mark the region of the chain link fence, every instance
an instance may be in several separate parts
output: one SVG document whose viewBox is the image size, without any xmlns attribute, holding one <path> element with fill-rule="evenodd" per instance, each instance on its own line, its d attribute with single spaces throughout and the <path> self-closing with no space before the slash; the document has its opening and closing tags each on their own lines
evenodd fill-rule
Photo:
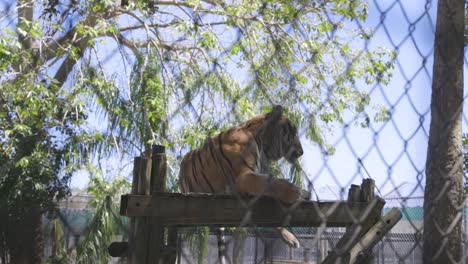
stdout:
<svg viewBox="0 0 468 264">
<path fill-rule="evenodd" d="M 338 16 L 325 16 L 330 26 L 338 28 L 322 39 L 332 46 L 337 38 L 354 47 L 356 52 L 361 54 L 384 47 L 382 54 L 395 67 L 388 66 L 389 72 L 381 71 L 388 76 L 378 76 L 371 81 L 356 80 L 351 87 L 358 93 L 367 91 L 374 108 L 367 108 L 362 112 L 343 114 L 338 125 L 328 128 L 322 138 L 315 138 L 315 144 L 311 143 L 307 129 L 300 129 L 305 154 L 302 158 L 302 177 L 313 198 L 320 201 L 346 199 L 349 186 L 369 177 L 376 181 L 376 193 L 387 201 L 387 205 L 394 204 L 403 213 L 403 219 L 373 249 L 373 263 L 423 263 L 423 240 L 425 173 L 431 115 L 431 95 L 436 14 L 437 4 L 433 1 L 370 1 L 368 8 L 369 17 L 365 21 L 355 20 L 350 21 Z M 306 228 L 294 227 L 290 228 L 302 244 L 300 249 L 291 249 L 266 228 L 257 228 L 252 225 L 244 230 L 242 235 L 229 233 L 226 239 L 228 245 L 227 258 L 236 263 L 321 263 L 345 232 L 345 228 Z M 208 250 L 204 252 L 191 244 L 190 239 L 182 235 L 180 256 L 181 263 L 194 263 L 202 256 L 209 263 L 219 263 L 218 242 L 214 231 L 210 228 L 206 241 Z M 327 122 L 327 114 L 319 108 L 312 108 L 296 94 L 294 84 L 282 86 L 278 91 L 261 93 L 271 105 L 294 100 L 304 114 L 318 119 Z M 341 83 L 336 76 L 326 76 L 320 83 L 326 95 L 317 100 L 316 104 L 331 105 L 332 113 L 338 106 L 333 102 L 333 93 Z M 338 30 L 341 24 L 370 37 L 362 39 L 347 38 Z M 347 64 L 345 74 L 363 61 L 350 58 L 340 58 Z M 228 109 L 220 123 L 233 118 Z M 254 68 L 255 82 L 261 82 L 262 78 Z M 236 240 L 243 241 L 243 251 L 239 252 Z M 284 178 L 294 178 L 280 166 Z M 334 46 L 338 52 L 347 44 Z M 331 63 L 337 57 L 331 56 L 325 62 Z M 238 124 L 246 120 L 233 116 Z M 194 232 L 203 238 L 203 229 Z M 232 108 L 239 107 L 237 99 L 232 104 Z M 464 113 L 462 125 L 466 125 L 467 117 Z M 451 126 L 451 120 L 444 120 L 447 127 Z M 200 117 L 200 111 L 194 109 L 194 115 Z M 465 221 L 464 213 L 457 221 Z M 430 147 L 439 148 L 441 144 L 437 143 Z M 465 73 L 467 64 L 465 59 L 463 69 Z M 463 207 L 462 203 L 453 206 L 458 208 Z M 279 77 L 285 72 L 275 72 Z M 213 70 L 218 67 L 215 61 Z M 442 132 L 441 141 L 446 133 Z M 443 190 L 439 195 L 445 195 Z M 460 103 L 459 108 L 465 107 Z"/>
<path fill-rule="evenodd" d="M 463 158 L 454 157 L 453 162 L 431 166 L 448 177 L 429 187 L 441 190 L 438 195 L 427 194 L 426 157 L 428 151 L 451 148 L 442 142 L 452 138 L 453 127 L 460 126 L 458 131 L 467 132 L 468 115 L 462 114 L 461 125 L 455 114 L 446 118 L 446 110 L 454 103 L 460 113 L 465 109 L 466 90 L 457 99 L 443 91 L 431 96 L 432 86 L 440 82 L 452 83 L 452 76 L 440 76 L 434 82 L 433 65 L 450 68 L 450 54 L 436 54 L 443 62 L 436 62 L 434 57 L 438 2 L 429 0 L 357 1 L 352 0 L 290 1 L 223 1 L 217 0 L 145 1 L 145 11 L 130 9 L 139 3 L 123 2 L 114 9 L 115 2 L 101 1 L 99 15 L 84 15 L 97 1 L 86 1 L 69 9 L 48 1 L 40 2 L 48 8 L 56 8 L 65 28 L 77 36 L 70 51 L 82 60 L 66 57 L 54 77 L 63 83 L 86 88 L 96 103 L 84 103 L 82 107 L 90 107 L 91 127 L 109 138 L 105 143 L 116 148 L 119 155 L 130 158 L 146 151 L 147 144 L 164 144 L 167 148 L 169 171 L 168 186 L 171 191 L 180 191 L 177 177 L 183 156 L 191 150 L 199 149 L 189 162 L 201 164 L 216 163 L 221 167 L 223 188 L 210 186 L 210 171 L 199 171 L 200 178 L 191 180 L 193 186 L 184 191 L 231 192 L 241 201 L 245 201 L 243 194 L 234 191 L 239 167 L 245 166 L 258 175 L 268 172 L 278 178 L 287 179 L 308 192 L 312 200 L 340 202 L 347 199 L 349 187 L 367 178 L 375 180 L 375 194 L 386 201 L 384 215 L 392 207 L 398 207 L 404 218 L 374 247 L 371 263 L 423 263 L 424 214 L 439 209 L 444 197 L 464 197 L 464 188 L 455 186 Z M 271 228 L 257 227 L 247 215 L 238 228 L 227 228 L 224 235 L 225 245 L 220 244 L 217 227 L 192 227 L 178 230 L 178 263 L 322 263 L 346 232 L 346 228 L 314 227 L 286 227 L 300 241 L 300 248 L 290 248 Z M 282 105 L 286 115 L 297 127 L 303 153 L 298 163 L 290 164 L 283 159 L 266 166 L 259 156 L 268 159 L 262 151 L 268 147 L 252 136 L 256 150 L 254 154 L 247 151 L 234 159 L 223 154 L 238 142 L 235 136 L 222 137 L 222 132 L 257 115 L 270 112 L 273 105 Z M 435 238 L 442 237 L 450 248 L 449 232 L 458 232 L 455 223 L 463 223 L 461 262 L 466 262 L 466 224 L 465 203 L 460 201 L 447 206 L 456 216 L 452 223 L 440 223 Z M 447 129 L 430 139 L 431 121 L 435 114 Z M 442 100 L 450 97 L 444 108 L 431 108 L 431 102 Z M 265 194 L 277 198 L 283 195 L 260 188 L 255 194 Z M 41 50 L 37 57 L 52 63 L 53 56 Z M 68 37 L 63 32 L 51 27 L 52 36 Z M 245 203 L 246 211 L 250 211 L 257 197 Z M 297 203 L 283 207 L 291 215 Z M 65 218 L 61 219 L 74 237 L 79 236 L 67 224 Z M 282 182 L 266 180 L 269 188 Z M 458 29 L 458 21 L 447 21 L 454 29 Z M 210 188 L 196 187 L 204 179 Z M 465 57 L 461 71 L 465 74 L 468 64 Z M 68 44 L 66 39 L 46 48 Z M 221 247 L 225 247 L 225 260 L 220 260 Z M 221 140 L 233 140 L 221 147 Z M 446 248 L 440 248 L 437 254 L 445 254 Z M 439 0 L 450 5 L 455 0 Z M 6 7 L 2 15 L 13 11 Z M 261 124 L 260 129 L 268 130 L 267 125 Z M 425 195 L 433 200 L 424 202 Z M 250 165 L 252 154 L 256 160 Z"/>
<path fill-rule="evenodd" d="M 289 247 L 268 228 L 250 228 L 239 237 L 233 238 L 233 228 L 226 232 L 227 249 L 228 255 L 231 259 L 234 251 L 234 239 L 242 239 L 240 263 L 320 263 L 333 248 L 345 232 L 345 228 L 327 228 L 322 234 L 318 234 L 318 228 L 308 227 L 290 228 L 297 236 L 301 243 L 301 248 L 295 249 Z M 373 249 L 374 263 L 380 264 L 389 263 L 422 263 L 423 197 L 403 197 L 393 198 L 386 198 L 387 203 L 383 214 L 389 211 L 390 207 L 399 207 L 404 216 L 400 221 Z M 74 248 L 86 233 L 85 231 L 91 223 L 95 209 L 87 207 L 89 196 L 74 196 L 60 206 L 59 217 L 61 223 L 64 228 L 64 233 L 67 241 L 66 246 L 73 256 L 77 254 Z M 179 263 L 192 263 L 198 261 L 198 248 L 193 246 L 194 241 L 189 239 L 186 234 L 181 234 L 179 238 Z M 218 255 L 216 230 L 212 229 L 209 233 L 207 241 L 207 252 L 204 256 L 205 263 L 218 263 Z M 50 255 L 53 247 L 53 242 L 49 236 L 45 246 L 46 256 Z M 464 239 L 468 234 L 466 233 L 468 220 L 465 213 L 462 219 Z M 45 219 L 45 230 L 50 230 L 52 224 L 49 219 Z M 113 258 L 112 263 L 125 263 L 125 259 Z M 463 247 L 466 251 L 467 246 L 465 238 Z M 76 256 L 70 258 L 73 262 Z M 468 209 L 464 208 L 464 213 Z"/>
</svg>

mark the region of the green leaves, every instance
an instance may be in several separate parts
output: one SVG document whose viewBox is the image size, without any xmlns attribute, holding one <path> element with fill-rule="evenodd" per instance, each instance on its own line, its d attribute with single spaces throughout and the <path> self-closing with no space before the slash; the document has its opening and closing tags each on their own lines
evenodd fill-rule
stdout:
<svg viewBox="0 0 468 264">
<path fill-rule="evenodd" d="M 91 174 L 90 181 L 86 189 L 86 192 L 92 195 L 92 200 L 90 201 L 90 205 L 96 208 L 103 204 L 108 197 L 114 201 L 118 201 L 121 195 L 129 192 L 131 187 L 131 183 L 124 178 L 120 177 L 113 177 L 111 181 L 107 181 L 103 178 L 102 173 L 99 169 L 95 168 L 88 164 L 88 170 Z"/>
<path fill-rule="evenodd" d="M 216 38 L 216 37 L 213 33 L 208 31 L 205 31 L 201 33 L 201 38 L 199 41 L 199 43 L 201 47 L 213 49 L 217 47 Z"/>
<path fill-rule="evenodd" d="M 332 10 L 345 17 L 349 19 L 353 19 L 357 18 L 362 21 L 363 21 L 367 18 L 368 12 L 368 4 L 366 1 L 348 0 L 336 0 L 334 1 L 333 2 L 333 8 Z"/>
<path fill-rule="evenodd" d="M 4 37 L 0 38 L 0 72 L 5 71 L 11 67 L 11 66 L 16 64 L 20 61 L 19 50 L 21 47 L 20 43 L 16 39 L 12 38 L 5 36 L 7 37 Z"/>
<path fill-rule="evenodd" d="M 29 21 L 21 17 L 20 16 L 19 21 L 19 22 L 16 29 L 19 35 L 23 37 L 32 38 L 41 38 L 42 36 L 42 27 L 40 24 L 33 21 Z"/>
<path fill-rule="evenodd" d="M 47 82 L 47 76 L 43 77 L 43 83 L 32 71 L 19 74 L 14 80 L 0 82 L 0 116 L 0 161 L 2 168 L 2 177 L 0 177 L 0 207 L 7 208 L 12 215 L 21 218 L 23 213 L 21 209 L 26 206 L 39 207 L 46 211 L 53 211 L 55 207 L 55 201 L 64 198 L 69 193 L 68 184 L 72 172 L 80 166 L 80 156 L 85 154 L 83 143 L 74 139 L 81 136 L 80 125 L 87 118 L 83 108 L 81 108 L 73 89 L 56 89 L 55 82 Z M 19 67 L 16 63 L 11 67 Z"/>
<path fill-rule="evenodd" d="M 107 251 L 107 248 L 116 234 L 120 233 L 124 233 L 123 230 L 126 230 L 125 225 L 122 221 L 122 219 L 117 212 L 117 207 L 113 204 L 113 200 L 108 195 L 97 208 L 93 219 L 85 234 L 83 241 L 78 246 L 76 263 L 78 264 L 97 263 L 104 264 L 109 262 L 110 256 Z"/>
</svg>

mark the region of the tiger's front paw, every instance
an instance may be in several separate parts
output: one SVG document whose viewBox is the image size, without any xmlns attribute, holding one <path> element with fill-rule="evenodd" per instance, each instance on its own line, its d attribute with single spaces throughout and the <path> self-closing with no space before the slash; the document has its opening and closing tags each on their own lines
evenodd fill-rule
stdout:
<svg viewBox="0 0 468 264">
<path fill-rule="evenodd" d="M 283 202 L 291 204 L 296 202 L 297 201 L 302 199 L 302 194 L 301 189 L 285 180 L 280 179 L 276 182 L 271 191 L 273 196 L 277 198 Z"/>
</svg>

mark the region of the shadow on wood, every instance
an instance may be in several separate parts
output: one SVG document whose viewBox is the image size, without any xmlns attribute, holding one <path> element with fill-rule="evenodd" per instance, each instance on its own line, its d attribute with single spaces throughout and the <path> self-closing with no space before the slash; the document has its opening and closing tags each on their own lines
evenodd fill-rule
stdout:
<svg viewBox="0 0 468 264">
<path fill-rule="evenodd" d="M 302 201 L 289 212 L 289 205 L 285 205 L 270 197 L 256 197 L 257 201 L 247 209 L 245 204 L 249 204 L 249 198 L 238 199 L 235 195 L 217 194 L 206 194 L 156 193 L 151 196 L 131 195 L 122 195 L 122 203 L 121 214 L 129 217 L 152 216 L 157 217 L 163 225 L 204 225 L 237 226 L 248 216 L 249 222 L 259 226 L 319 226 L 324 223 L 329 227 L 341 227 L 353 224 L 358 217 L 365 211 L 372 211 L 376 203 L 356 203 L 343 201 L 329 202 Z"/>
</svg>

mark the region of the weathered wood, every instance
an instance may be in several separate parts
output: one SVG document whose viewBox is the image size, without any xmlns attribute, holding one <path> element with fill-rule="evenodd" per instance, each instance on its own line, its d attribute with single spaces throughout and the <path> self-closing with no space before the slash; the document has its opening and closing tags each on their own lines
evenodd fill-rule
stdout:
<svg viewBox="0 0 468 264">
<path fill-rule="evenodd" d="M 152 164 L 153 168 L 151 172 L 151 186 L 152 190 L 151 193 L 162 192 L 166 191 L 166 184 L 167 160 L 165 152 L 165 147 L 160 145 L 152 145 Z"/>
<path fill-rule="evenodd" d="M 133 177 L 132 182 L 132 186 L 131 193 L 134 194 L 138 194 L 138 186 L 140 175 L 141 160 L 142 158 L 140 157 L 135 157 L 134 160 Z"/>
<path fill-rule="evenodd" d="M 375 198 L 375 180 L 371 179 L 363 179 L 361 186 L 361 202 L 368 202 Z M 377 217 L 367 219 L 362 225 L 362 229 L 360 233 L 360 237 L 364 236 L 365 233 L 377 223 L 381 217 L 383 208 L 381 208 L 379 213 Z M 370 249 L 366 252 L 362 252 L 359 263 L 364 264 L 369 264 L 373 263 L 374 257 L 372 253 L 372 249 Z M 351 262 L 351 257 L 350 260 Z"/>
<path fill-rule="evenodd" d="M 352 184 L 349 190 L 348 195 L 348 201 L 351 202 L 361 202 L 361 187 L 358 185 Z"/>
<path fill-rule="evenodd" d="M 372 179 L 363 179 L 361 186 L 361 196 L 360 201 L 363 202 L 368 202 L 370 201 L 374 198 L 375 194 L 375 181 Z"/>
<path fill-rule="evenodd" d="M 379 241 L 391 230 L 402 217 L 401 212 L 396 208 L 392 208 L 381 220 L 376 223 L 350 251 L 350 258 L 349 262 L 352 263 L 358 262 L 359 264 L 358 258 L 361 254 L 366 255 L 366 252 L 369 252 L 375 245 Z"/>
<path fill-rule="evenodd" d="M 193 193 L 189 194 L 175 193 L 156 193 L 151 196 L 123 195 L 121 205 L 127 205 L 122 210 L 124 216 L 157 216 L 163 225 L 207 225 L 230 226 L 238 226 L 246 216 L 250 216 L 250 222 L 260 226 L 281 226 L 285 223 L 285 219 L 288 215 L 287 211 L 288 205 L 282 204 L 273 198 L 264 196 L 259 198 L 249 209 L 245 207 L 251 197 L 247 196 L 241 200 L 236 195 L 218 194 L 209 194 Z M 373 208 L 379 204 L 375 202 L 371 205 L 364 203 L 349 203 L 345 201 L 328 202 L 302 201 L 290 214 L 289 226 L 319 226 L 324 223 L 330 227 L 341 227 L 352 224 L 354 219 L 359 219 L 364 212 L 372 211 L 379 208 Z"/>
<path fill-rule="evenodd" d="M 147 218 L 143 217 L 135 217 L 135 237 L 131 245 L 132 249 L 132 257 L 130 263 L 132 264 L 147 263 L 148 257 L 148 251 L 147 249 L 149 245 L 148 237 L 149 233 L 149 227 L 148 223 Z M 134 169 L 139 169 L 139 174 L 138 187 L 137 192 L 141 195 L 149 195 L 150 188 L 149 184 L 151 175 L 151 159 L 141 157 L 140 167 Z"/>
<path fill-rule="evenodd" d="M 379 219 L 381 211 L 385 203 L 385 201 L 379 197 L 375 197 L 369 206 L 372 206 L 373 210 L 367 210 L 363 212 L 360 219 L 348 229 L 341 239 L 340 239 L 335 248 L 325 259 L 322 264 L 340 263 L 345 264 L 351 263 L 350 260 L 350 250 L 362 237 L 371 227 L 369 225 Z"/>
<path fill-rule="evenodd" d="M 150 227 L 151 227 L 149 234 L 148 255 L 149 253 L 148 263 L 159 263 L 161 259 L 163 263 L 175 263 L 175 251 L 173 255 L 169 253 L 163 254 L 163 248 L 169 248 L 164 246 L 164 228 L 158 216 L 149 216 Z M 151 183 L 151 194 L 158 192 L 164 192 L 166 189 L 166 181 L 167 163 L 164 146 L 156 145 L 152 145 L 152 160 Z"/>
<path fill-rule="evenodd" d="M 344 264 L 350 263 L 350 250 L 362 237 L 380 218 L 383 207 L 386 202 L 381 198 L 376 195 L 366 209 L 362 211 L 356 219 L 357 221 L 350 227 L 339 241 L 336 246 L 334 250 L 326 257 L 322 264 L 331 264 L 340 263 Z"/>
<path fill-rule="evenodd" d="M 131 261 L 133 257 L 135 248 L 134 244 L 136 232 L 135 229 L 135 217 L 130 217 L 129 222 L 129 228 L 128 233 L 129 241 L 129 245 L 127 257 L 129 261 Z M 138 192 L 138 185 L 140 174 L 141 161 L 141 157 L 135 157 L 134 160 L 133 176 L 131 194 L 135 194 L 135 196 Z M 125 205 L 121 205 L 120 209 L 124 208 Z M 122 210 L 120 213 L 122 214 Z"/>
<path fill-rule="evenodd" d="M 151 172 L 152 166 L 151 159 L 144 157 L 141 158 L 140 173 L 138 183 L 138 188 L 137 193 L 141 195 L 149 195 L 151 186 L 150 187 L 151 179 Z"/>
</svg>

